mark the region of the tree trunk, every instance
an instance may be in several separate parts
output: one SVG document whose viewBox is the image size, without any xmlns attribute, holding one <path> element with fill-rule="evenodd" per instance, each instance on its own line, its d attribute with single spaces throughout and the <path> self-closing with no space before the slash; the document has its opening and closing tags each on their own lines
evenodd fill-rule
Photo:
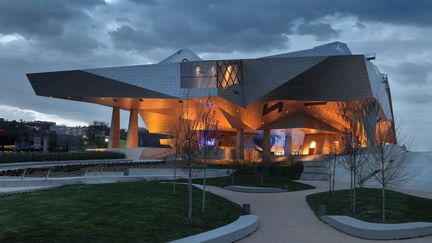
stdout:
<svg viewBox="0 0 432 243">
<path fill-rule="evenodd" d="M 177 153 L 176 151 L 174 162 L 174 168 L 173 183 L 173 195 L 177 194 L 176 193 L 176 173 L 177 171 L 176 172 L 177 167 L 176 169 L 177 165 Z"/>
<path fill-rule="evenodd" d="M 256 185 L 256 166 L 254 162 L 253 167 L 253 185 Z"/>
<path fill-rule="evenodd" d="M 353 209 L 353 215 L 356 215 L 356 180 L 354 176 L 353 191 L 353 201 L 352 203 L 353 207 L 352 211 Z"/>
<path fill-rule="evenodd" d="M 201 211 L 204 213 L 205 211 L 205 201 L 206 187 L 207 171 L 207 165 L 206 161 L 204 161 L 205 165 L 204 166 L 204 170 L 203 187 L 203 198 Z"/>
<path fill-rule="evenodd" d="M 351 172 L 350 183 L 350 207 L 351 213 L 354 211 L 352 210 L 353 208 L 353 177 Z"/>
<path fill-rule="evenodd" d="M 381 176 L 382 194 L 382 221 L 384 222 L 386 221 L 385 208 L 385 189 L 386 185 L 385 162 L 384 158 L 381 158 Z"/>
<path fill-rule="evenodd" d="M 335 171 L 337 160 L 337 156 L 335 155 L 334 163 L 333 164 L 333 168 L 332 183 L 332 195 L 334 201 L 335 198 Z"/>
<path fill-rule="evenodd" d="M 385 187 L 383 184 L 382 189 L 382 222 L 385 222 L 386 221 L 385 204 Z"/>
<path fill-rule="evenodd" d="M 235 175 L 237 166 L 236 168 L 236 162 L 234 162 L 235 164 L 234 163 L 234 168 L 231 175 L 232 181 L 232 185 L 236 184 L 235 183 Z"/>
<path fill-rule="evenodd" d="M 261 185 L 265 184 L 264 183 L 264 170 L 265 170 L 264 166 L 264 162 L 262 162 L 261 178 Z"/>
<path fill-rule="evenodd" d="M 189 192 L 188 205 L 188 219 L 192 219 L 192 173 L 191 162 L 189 162 L 188 171 L 188 188 Z"/>
<path fill-rule="evenodd" d="M 329 168 L 328 173 L 329 177 L 328 175 L 329 190 L 329 194 L 331 197 L 332 193 L 332 171 L 331 160 L 327 160 L 329 161 L 329 165 L 328 168 Z"/>
</svg>

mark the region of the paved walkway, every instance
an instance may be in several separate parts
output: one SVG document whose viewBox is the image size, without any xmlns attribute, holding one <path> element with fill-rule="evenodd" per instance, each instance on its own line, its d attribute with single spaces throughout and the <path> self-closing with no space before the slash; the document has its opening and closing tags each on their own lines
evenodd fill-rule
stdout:
<svg viewBox="0 0 432 243">
<path fill-rule="evenodd" d="M 322 222 L 315 216 L 307 204 L 305 200 L 306 195 L 327 190 L 328 186 L 327 182 L 303 181 L 303 183 L 307 183 L 318 187 L 313 190 L 300 191 L 283 193 L 243 193 L 230 191 L 216 187 L 209 187 L 209 191 L 227 198 L 239 204 L 246 203 L 251 203 L 251 213 L 259 216 L 260 224 L 258 231 L 238 242 L 255 242 L 259 243 L 280 242 L 310 243 L 317 242 L 321 243 L 372 242 L 384 242 L 380 241 L 365 240 L 353 237 L 341 232 Z M 432 236 L 427 237 L 396 241 L 388 241 L 393 243 L 400 242 L 408 243 L 413 242 L 432 242 Z M 343 185 L 339 185 L 337 189 L 347 188 Z"/>
<path fill-rule="evenodd" d="M 305 200 L 306 195 L 327 190 L 328 186 L 327 182 L 309 181 L 303 181 L 302 182 L 316 186 L 316 189 L 283 193 L 245 193 L 230 191 L 218 187 L 208 186 L 209 191 L 224 197 L 239 204 L 246 203 L 251 203 L 251 213 L 259 216 L 260 224 L 258 231 L 238 242 L 267 243 L 271 242 L 274 243 L 282 242 L 287 243 L 291 242 L 300 243 L 312 243 L 317 242 L 321 243 L 372 242 L 387 242 L 396 243 L 400 242 L 407 243 L 432 242 L 432 236 L 405 240 L 380 241 L 366 240 L 353 237 L 341 232 L 322 222 L 315 216 L 307 204 Z M 22 187 L 20 188 L 14 187 L 12 188 L 1 188 L 0 193 L 6 193 L 18 190 L 27 191 L 42 189 L 46 189 L 46 187 Z M 432 199 L 432 193 L 402 190 L 403 192 Z M 347 188 L 345 184 L 339 184 L 335 189 L 342 189 Z"/>
</svg>

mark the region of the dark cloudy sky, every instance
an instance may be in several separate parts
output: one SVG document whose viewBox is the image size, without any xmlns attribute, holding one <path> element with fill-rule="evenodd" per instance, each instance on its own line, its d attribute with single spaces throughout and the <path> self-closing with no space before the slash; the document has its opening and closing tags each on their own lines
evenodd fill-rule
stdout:
<svg viewBox="0 0 432 243">
<path fill-rule="evenodd" d="M 195 0 L 142 0 L 0 0 L 0 116 L 8 119 L 41 120 L 50 120 L 69 125 L 85 124 L 93 120 L 110 121 L 110 108 L 96 105 L 59 100 L 36 96 L 26 78 L 24 73 L 152 63 L 158 62 L 179 49 L 186 48 L 192 49 L 204 58 L 248 58 L 298 50 L 338 40 L 347 43 L 353 52 L 361 54 L 375 52 L 377 56 L 375 62 L 383 72 L 389 75 L 397 123 L 403 123 L 406 131 L 415 135 L 415 150 L 432 150 L 432 1 L 398 0 L 387 1 L 357 0 L 304 0 L 300 1 L 272 0 L 259 1 L 219 0 L 215 1 Z M 123 122 L 128 114 L 122 114 Z"/>
</svg>

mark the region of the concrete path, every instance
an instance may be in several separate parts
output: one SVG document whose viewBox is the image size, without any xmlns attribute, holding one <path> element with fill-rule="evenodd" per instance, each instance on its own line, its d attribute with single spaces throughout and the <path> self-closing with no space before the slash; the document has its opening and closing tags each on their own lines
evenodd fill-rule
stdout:
<svg viewBox="0 0 432 243">
<path fill-rule="evenodd" d="M 224 197 L 239 204 L 246 203 L 251 203 L 251 213 L 259 216 L 260 225 L 257 231 L 251 235 L 238 242 L 267 243 L 271 242 L 274 243 L 282 242 L 287 243 L 291 242 L 300 243 L 312 243 L 317 242 L 321 243 L 372 242 L 387 242 L 396 243 L 400 242 L 407 243 L 432 242 L 432 236 L 405 240 L 380 241 L 366 240 L 357 238 L 338 231 L 330 226 L 320 221 L 313 213 L 307 204 L 305 200 L 306 195 L 318 192 L 326 191 L 328 186 L 327 182 L 311 181 L 300 181 L 317 187 L 316 189 L 310 190 L 280 193 L 245 193 L 226 190 L 222 188 L 212 186 L 208 186 L 209 191 Z M 47 187 L 14 187 L 12 188 L 0 188 L 0 194 L 15 191 L 27 191 L 47 189 Z M 404 190 L 403 192 L 422 197 L 432 198 L 432 193 L 409 191 Z M 348 188 L 343 184 L 338 184 L 336 189 L 343 189 Z"/>
<path fill-rule="evenodd" d="M 370 242 L 384 242 L 360 239 L 338 231 L 330 226 L 320 221 L 313 213 L 307 204 L 305 200 L 306 195 L 327 190 L 328 185 L 327 182 L 308 181 L 301 181 L 318 187 L 313 190 L 300 191 L 283 193 L 244 193 L 229 191 L 221 188 L 208 186 L 210 192 L 223 196 L 239 204 L 246 203 L 251 203 L 251 213 L 259 216 L 260 224 L 258 231 L 238 242 L 255 242 L 259 243 L 280 242 L 311 243 L 316 242 L 323 243 Z M 432 242 L 432 236 L 427 237 L 390 242 L 402 242 L 406 243 L 411 242 Z M 347 188 L 344 185 L 339 185 L 337 189 Z"/>
</svg>

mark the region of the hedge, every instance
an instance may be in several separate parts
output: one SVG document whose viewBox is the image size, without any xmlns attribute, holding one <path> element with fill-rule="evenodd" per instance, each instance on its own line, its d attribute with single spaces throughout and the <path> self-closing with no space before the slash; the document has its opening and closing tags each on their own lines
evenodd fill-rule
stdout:
<svg viewBox="0 0 432 243">
<path fill-rule="evenodd" d="M 0 163 L 26 162 L 43 161 L 55 161 L 78 160 L 88 160 L 111 159 L 122 159 L 126 156 L 122 153 L 113 152 L 105 151 L 100 152 L 76 152 L 54 153 L 41 153 L 37 152 L 25 153 L 10 153 L 8 152 L 4 153 L 0 153 Z"/>
<path fill-rule="evenodd" d="M 303 172 L 303 162 L 295 162 L 290 165 L 272 165 L 270 164 L 267 168 L 263 168 L 261 163 L 245 163 L 234 165 L 236 164 L 219 164 L 208 166 L 211 168 L 221 168 L 234 169 L 236 175 L 250 175 L 256 173 L 261 173 L 262 168 L 263 169 L 267 170 L 268 174 L 273 175 L 277 175 L 286 177 L 292 180 L 298 180 Z"/>
</svg>

